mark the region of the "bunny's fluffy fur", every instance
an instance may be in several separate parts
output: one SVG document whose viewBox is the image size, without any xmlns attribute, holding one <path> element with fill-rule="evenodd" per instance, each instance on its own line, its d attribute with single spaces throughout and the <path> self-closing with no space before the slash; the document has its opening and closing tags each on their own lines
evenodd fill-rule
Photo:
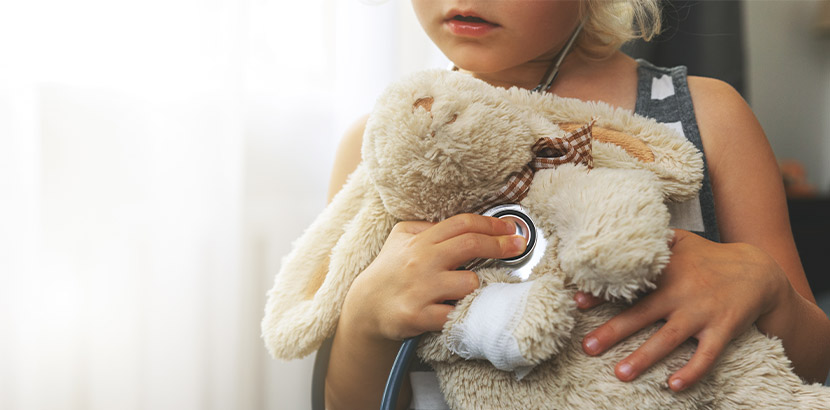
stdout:
<svg viewBox="0 0 830 410">
<path fill-rule="evenodd" d="M 491 268 L 479 271 L 482 287 L 458 302 L 443 331 L 423 337 L 418 354 L 435 368 L 448 403 L 455 409 L 503 408 L 614 409 L 738 409 L 777 408 L 830 409 L 830 391 L 817 385 L 804 385 L 795 375 L 779 341 L 751 329 L 729 345 L 716 366 L 702 381 L 680 393 L 672 393 L 665 384 L 669 375 L 686 363 L 695 350 L 694 342 L 688 341 L 631 383 L 618 381 L 612 367 L 642 343 L 662 325 L 647 327 L 596 358 L 584 354 L 580 343 L 585 334 L 614 316 L 641 293 L 650 289 L 669 258 L 669 214 L 664 202 L 694 198 L 702 180 L 702 156 L 688 141 L 656 122 L 607 105 L 559 98 L 518 89 L 499 89 L 459 73 L 435 70 L 418 73 L 393 85 L 382 95 L 368 122 L 363 144 L 363 160 L 334 200 L 300 238 L 284 261 L 270 294 L 261 331 L 271 355 L 285 359 L 301 358 L 317 349 L 325 338 L 332 336 L 345 295 L 354 278 L 375 258 L 394 224 L 402 220 L 439 220 L 483 206 L 481 200 L 500 188 L 510 176 L 533 158 L 529 148 L 541 137 L 563 137 L 565 124 L 584 124 L 595 118 L 594 169 L 568 164 L 536 172 L 529 194 L 522 202 L 548 238 L 547 251 L 528 279 L 532 281 L 517 322 L 509 331 L 522 356 L 537 366 L 519 381 L 513 372 L 498 370 L 487 360 L 465 360 L 451 350 L 449 336 L 471 313 L 473 302 L 489 284 L 517 282 L 505 269 Z M 618 301 L 583 312 L 577 311 L 572 298 L 577 289 Z M 602 139 L 603 130 L 631 137 L 632 145 Z M 635 145 L 647 148 L 648 158 L 636 155 Z"/>
</svg>

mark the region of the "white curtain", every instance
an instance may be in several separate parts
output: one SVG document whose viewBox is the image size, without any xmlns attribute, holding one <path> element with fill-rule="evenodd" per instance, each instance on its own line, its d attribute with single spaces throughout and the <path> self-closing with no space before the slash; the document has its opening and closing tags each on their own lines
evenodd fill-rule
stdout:
<svg viewBox="0 0 830 410">
<path fill-rule="evenodd" d="M 353 0 L 281 1 L 277 0 L 0 0 L 0 409 L 301 409 L 309 406 L 311 359 L 285 363 L 268 358 L 258 334 L 265 295 L 290 244 L 323 208 L 330 166 L 338 139 L 350 122 L 369 110 L 383 85 L 407 72 L 446 63 L 416 26 L 408 2 L 392 1 L 373 6 Z"/>
</svg>

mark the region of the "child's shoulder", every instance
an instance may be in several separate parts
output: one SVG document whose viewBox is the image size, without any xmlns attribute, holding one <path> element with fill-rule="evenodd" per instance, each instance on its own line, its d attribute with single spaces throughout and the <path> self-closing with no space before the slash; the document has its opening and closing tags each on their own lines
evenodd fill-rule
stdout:
<svg viewBox="0 0 830 410">
<path fill-rule="evenodd" d="M 349 174 L 355 170 L 361 161 L 361 152 L 363 136 L 369 115 L 367 114 L 362 116 L 349 127 L 344 134 L 340 142 L 336 152 L 329 185 L 328 196 L 330 201 L 345 183 Z"/>
<path fill-rule="evenodd" d="M 720 151 L 727 145 L 732 146 L 766 142 L 765 137 L 759 123 L 748 104 L 740 94 L 729 84 L 720 80 L 706 77 L 688 76 L 688 82 L 689 90 L 698 124 L 704 144 L 712 147 Z M 713 149 L 712 154 L 717 155 Z"/>
<path fill-rule="evenodd" d="M 716 200 L 724 204 L 746 204 L 746 198 L 760 195 L 759 204 L 762 199 L 780 196 L 776 190 L 781 181 L 774 155 L 762 127 L 746 101 L 732 86 L 722 81 L 710 78 L 690 76 L 688 82 L 700 134 L 707 160 Z M 721 238 L 728 241 L 732 236 L 727 226 L 726 231 L 721 228 Z M 719 221 L 730 212 L 722 210 L 730 207 L 720 206 Z M 733 213 L 742 212 L 742 206 L 734 206 Z"/>
<path fill-rule="evenodd" d="M 714 78 L 695 76 L 688 76 L 687 80 L 693 99 L 697 99 L 701 102 L 711 103 L 722 100 L 723 104 L 732 104 L 745 103 L 741 95 L 729 84 L 723 81 Z"/>
</svg>

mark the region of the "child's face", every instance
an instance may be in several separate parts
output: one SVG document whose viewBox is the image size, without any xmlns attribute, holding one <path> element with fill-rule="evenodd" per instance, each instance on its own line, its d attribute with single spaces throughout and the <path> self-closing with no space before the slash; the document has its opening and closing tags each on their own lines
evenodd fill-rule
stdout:
<svg viewBox="0 0 830 410">
<path fill-rule="evenodd" d="M 579 0 L 412 0 L 413 7 L 422 26 L 431 39 L 451 61 L 464 70 L 482 73 L 494 73 L 516 67 L 535 60 L 545 59 L 549 61 L 565 43 L 577 24 Z"/>
</svg>

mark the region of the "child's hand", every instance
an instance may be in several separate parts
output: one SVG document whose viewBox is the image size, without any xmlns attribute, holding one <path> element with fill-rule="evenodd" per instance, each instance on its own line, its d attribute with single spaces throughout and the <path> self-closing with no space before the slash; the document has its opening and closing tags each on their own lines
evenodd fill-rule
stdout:
<svg viewBox="0 0 830 410">
<path fill-rule="evenodd" d="M 397 341 L 429 331 L 441 330 L 453 306 L 442 302 L 461 299 L 479 287 L 479 282 L 475 273 L 455 269 L 475 257 L 494 258 L 506 258 L 521 254 L 525 247 L 525 239 L 515 234 L 515 226 L 499 219 L 472 214 L 461 214 L 438 223 L 418 222 L 401 222 L 395 226 L 375 260 L 355 280 L 344 302 L 343 314 L 351 317 L 350 323 L 361 327 L 364 335 Z"/>
<path fill-rule="evenodd" d="M 588 334 L 583 341 L 583 349 L 590 355 L 598 355 L 628 336 L 662 319 L 667 320 L 663 327 L 634 352 L 616 365 L 615 372 L 620 380 L 631 381 L 690 337 L 698 339 L 698 346 L 691 360 L 668 379 L 669 387 L 675 391 L 680 391 L 697 382 L 713 365 L 728 343 L 734 338 L 748 329 L 761 316 L 773 310 L 789 283 L 783 271 L 771 257 L 756 247 L 745 244 L 719 244 L 682 230 L 675 230 L 671 260 L 658 279 L 657 289 L 620 314 Z M 575 297 L 579 308 L 586 309 L 603 302 L 590 295 L 579 293 Z"/>
</svg>

